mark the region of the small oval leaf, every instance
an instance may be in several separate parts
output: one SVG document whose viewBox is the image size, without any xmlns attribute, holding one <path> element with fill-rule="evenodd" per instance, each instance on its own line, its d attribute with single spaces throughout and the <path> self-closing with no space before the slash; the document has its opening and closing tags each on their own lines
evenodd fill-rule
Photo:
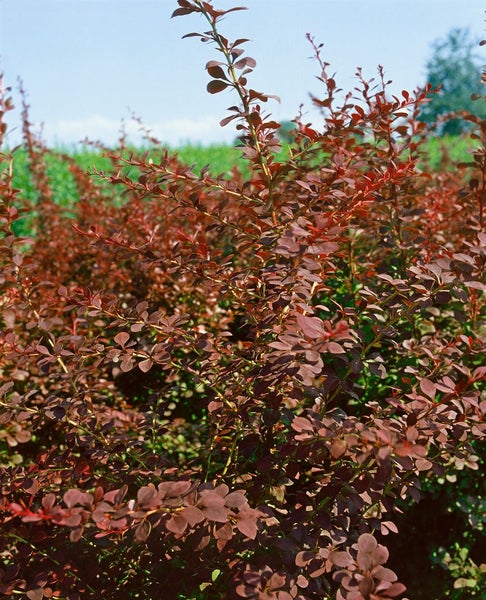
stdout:
<svg viewBox="0 0 486 600">
<path fill-rule="evenodd" d="M 207 86 L 207 90 L 210 94 L 214 94 L 218 93 L 222 91 L 228 87 L 228 83 L 225 82 L 217 79 L 210 81 Z"/>
</svg>

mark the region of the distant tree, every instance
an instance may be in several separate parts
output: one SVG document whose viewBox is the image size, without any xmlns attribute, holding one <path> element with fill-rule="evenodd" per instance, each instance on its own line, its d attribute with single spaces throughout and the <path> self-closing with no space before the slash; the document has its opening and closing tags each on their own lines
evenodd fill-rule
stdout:
<svg viewBox="0 0 486 600">
<path fill-rule="evenodd" d="M 294 134 L 297 127 L 295 122 L 287 120 L 281 121 L 281 125 L 278 131 L 278 135 L 281 141 L 285 143 L 291 143 L 294 138 Z"/>
<path fill-rule="evenodd" d="M 281 142 L 285 144 L 290 144 L 295 138 L 295 133 L 297 129 L 297 124 L 293 121 L 288 120 L 284 120 L 280 122 L 280 127 L 277 131 L 277 135 Z M 239 146 L 244 145 L 244 136 L 238 136 L 234 141 L 234 146 Z"/>
<path fill-rule="evenodd" d="M 426 65 L 427 71 L 427 81 L 435 88 L 440 85 L 442 91 L 432 97 L 431 101 L 424 107 L 420 118 L 423 122 L 432 123 L 441 115 L 462 110 L 466 110 L 481 117 L 486 118 L 486 103 L 479 101 L 474 101 L 472 97 L 484 94 L 484 85 L 481 81 L 481 62 L 475 51 L 477 44 L 472 38 L 469 29 L 454 28 L 448 33 L 445 39 L 436 40 L 432 47 L 432 54 Z M 456 135 L 462 132 L 465 128 L 464 120 L 458 119 L 452 119 L 444 123 L 440 130 L 442 134 Z"/>
</svg>

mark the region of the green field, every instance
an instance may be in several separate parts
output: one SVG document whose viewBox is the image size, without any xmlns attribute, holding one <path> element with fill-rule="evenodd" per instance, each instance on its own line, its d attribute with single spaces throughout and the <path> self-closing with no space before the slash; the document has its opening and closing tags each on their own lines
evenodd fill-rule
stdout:
<svg viewBox="0 0 486 600">
<path fill-rule="evenodd" d="M 61 205 L 69 204 L 76 196 L 76 186 L 65 157 L 66 154 L 74 159 L 79 166 L 87 171 L 97 170 L 110 172 L 113 168 L 110 160 L 100 152 L 88 147 L 72 150 L 55 150 L 44 154 L 47 171 L 47 176 L 52 186 L 55 201 Z M 196 173 L 208 164 L 213 175 L 228 174 L 236 164 L 244 169 L 244 163 L 237 148 L 224 145 L 215 145 L 213 146 L 184 146 L 170 151 L 178 154 L 182 162 L 194 167 Z M 14 172 L 14 186 L 21 190 L 24 198 L 35 200 L 36 195 L 29 171 L 28 164 L 28 157 L 24 149 L 20 148 L 14 152 L 15 167 Z M 133 151 L 139 154 L 144 152 L 145 148 L 138 148 Z M 154 149 L 152 153 L 155 160 L 158 153 Z"/>
</svg>

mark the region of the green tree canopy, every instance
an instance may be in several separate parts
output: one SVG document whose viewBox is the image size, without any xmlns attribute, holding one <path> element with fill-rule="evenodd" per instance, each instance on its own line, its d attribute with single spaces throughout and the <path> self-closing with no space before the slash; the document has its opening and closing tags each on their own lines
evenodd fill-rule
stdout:
<svg viewBox="0 0 486 600">
<path fill-rule="evenodd" d="M 462 110 L 466 110 L 481 117 L 486 119 L 486 103 L 480 100 L 475 102 L 472 97 L 484 94 L 484 86 L 481 82 L 481 60 L 476 53 L 477 43 L 472 38 L 469 29 L 454 28 L 450 31 L 444 39 L 436 40 L 432 46 L 432 54 L 426 65 L 427 71 L 426 80 L 435 88 L 440 85 L 441 89 L 422 110 L 421 121 L 432 124 L 441 115 Z M 444 134 L 457 135 L 465 129 L 464 121 L 453 119 L 443 124 L 439 131 Z"/>
</svg>

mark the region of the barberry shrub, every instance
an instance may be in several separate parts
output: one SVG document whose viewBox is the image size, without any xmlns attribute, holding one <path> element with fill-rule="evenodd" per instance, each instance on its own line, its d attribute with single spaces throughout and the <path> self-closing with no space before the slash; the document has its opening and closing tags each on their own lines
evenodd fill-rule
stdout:
<svg viewBox="0 0 486 600">
<path fill-rule="evenodd" d="M 358 88 L 342 98 L 312 37 L 323 95 L 311 99 L 322 112 L 320 128 L 298 117 L 286 158 L 280 158 L 279 124 L 264 109 L 271 97 L 248 86 L 255 61 L 244 53 L 245 39 L 230 41 L 219 32 L 219 21 L 230 12 L 198 0 L 180 0 L 173 16 L 197 14 L 207 22 L 207 32 L 188 34 L 216 46 L 218 59 L 207 63 L 209 93 L 231 92 L 238 99 L 220 125 L 236 124 L 249 175 L 234 169 L 218 176 L 205 168 L 199 173 L 156 144 L 142 155 L 128 150 L 122 139 L 118 150 L 105 149 L 113 169 L 87 174 L 67 155 L 75 198 L 57 202 L 45 163 L 50 152 L 33 132 L 24 106 L 24 139 L 35 197 L 12 185 L 17 151 L 1 153 L 1 401 L 0 594 L 6 597 L 87 599 L 91 598 L 337 600 L 394 599 L 405 593 L 400 563 L 413 558 L 388 556 L 401 538 L 407 539 L 407 514 L 420 508 L 421 493 L 462 472 L 478 470 L 484 427 L 484 302 L 486 158 L 484 147 L 486 125 L 472 116 L 478 147 L 462 169 L 431 171 L 422 157 L 428 127 L 416 120 L 429 89 L 391 97 L 382 70 L 378 82 L 367 82 L 358 71 Z M 2 138 L 7 130 L 3 118 L 12 105 L 7 92 L 1 99 Z M 468 579 L 469 595 L 480 589 L 480 581 Z M 14 235 L 28 225 L 30 237 Z"/>
</svg>

